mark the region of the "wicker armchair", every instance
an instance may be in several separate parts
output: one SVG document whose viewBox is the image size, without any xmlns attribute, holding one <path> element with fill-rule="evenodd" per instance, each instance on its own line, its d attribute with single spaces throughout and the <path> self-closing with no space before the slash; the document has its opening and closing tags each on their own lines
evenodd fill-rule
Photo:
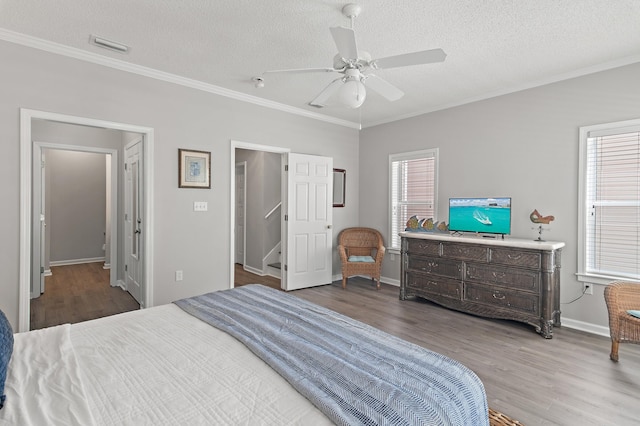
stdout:
<svg viewBox="0 0 640 426">
<path fill-rule="evenodd" d="M 377 289 L 380 289 L 380 277 L 383 257 L 385 250 L 383 239 L 381 233 L 374 229 L 359 227 L 343 229 L 338 236 L 338 251 L 341 259 L 342 269 L 342 287 L 346 288 L 347 281 L 348 277 L 356 275 L 365 275 L 370 276 L 372 280 L 375 280 Z"/>
<path fill-rule="evenodd" d="M 640 284 L 627 282 L 613 282 L 606 287 L 604 291 L 604 295 L 608 311 L 610 334 L 612 342 L 610 357 L 612 361 L 618 361 L 618 349 L 619 343 L 640 343 L 640 319 L 628 314 L 626 310 L 640 310 Z"/>
</svg>

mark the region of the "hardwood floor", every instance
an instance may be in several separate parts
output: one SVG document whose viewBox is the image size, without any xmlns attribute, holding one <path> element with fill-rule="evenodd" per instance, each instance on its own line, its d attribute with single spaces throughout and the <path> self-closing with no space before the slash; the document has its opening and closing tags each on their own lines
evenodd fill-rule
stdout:
<svg viewBox="0 0 640 426">
<path fill-rule="evenodd" d="M 612 425 L 621 426 L 638 424 L 640 416 L 640 345 L 620 344 L 620 363 L 609 361 L 610 339 L 566 328 L 555 328 L 553 340 L 543 339 L 527 325 L 509 321 L 485 319 L 453 311 L 422 300 L 400 301 L 398 287 L 382 284 L 380 290 L 368 279 L 350 278 L 346 290 L 342 290 L 340 281 L 328 285 L 295 291 L 291 294 L 344 314 L 426 348 L 448 356 L 471 368 L 484 383 L 490 407 L 520 421 L 527 426 L 544 425 Z M 103 270 L 100 264 L 55 267 L 53 277 L 48 277 L 45 295 L 31 301 L 31 323 L 33 329 L 69 322 L 77 322 L 139 308 L 137 303 L 127 292 L 108 286 L 108 271 Z M 259 283 L 280 289 L 280 279 L 252 275 L 236 265 L 236 286 L 252 283 Z"/>
<path fill-rule="evenodd" d="M 555 328 L 553 340 L 544 339 L 534 332 L 533 327 L 510 321 L 485 319 L 449 310 L 427 301 L 417 300 L 399 301 L 399 288 L 384 284 L 378 292 L 369 279 L 350 278 L 346 290 L 342 290 L 340 281 L 329 285 L 294 291 L 292 294 L 354 318 L 419 345 L 448 356 L 471 368 L 482 380 L 486 389 L 489 406 L 527 425 L 638 425 L 640 416 L 640 345 L 620 344 L 620 363 L 615 363 L 609 360 L 610 339 L 566 328 Z"/>
<path fill-rule="evenodd" d="M 261 276 L 248 272 L 244 270 L 242 265 L 238 264 L 235 264 L 234 286 L 240 286 L 248 284 L 260 284 L 276 289 L 281 290 L 281 279 L 268 276 Z"/>
<path fill-rule="evenodd" d="M 102 263 L 91 263 L 86 264 L 51 267 L 53 275 L 45 278 L 45 293 L 38 298 L 31 300 L 30 329 L 33 330 L 68 323 L 76 323 L 138 309 L 141 307 L 130 294 L 118 287 L 110 287 L 109 282 L 109 270 L 105 270 Z"/>
</svg>

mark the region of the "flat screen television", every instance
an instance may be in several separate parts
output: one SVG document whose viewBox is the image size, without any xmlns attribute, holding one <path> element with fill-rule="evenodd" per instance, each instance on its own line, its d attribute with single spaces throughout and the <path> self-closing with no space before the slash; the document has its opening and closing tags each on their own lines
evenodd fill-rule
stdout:
<svg viewBox="0 0 640 426">
<path fill-rule="evenodd" d="M 449 198 L 449 230 L 451 231 L 509 235 L 511 230 L 511 197 L 500 197 L 488 198 Z"/>
</svg>

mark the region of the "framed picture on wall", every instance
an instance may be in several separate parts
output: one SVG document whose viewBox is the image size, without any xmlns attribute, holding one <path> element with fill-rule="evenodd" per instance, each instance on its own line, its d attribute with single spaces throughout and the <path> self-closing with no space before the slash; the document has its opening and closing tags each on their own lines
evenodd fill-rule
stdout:
<svg viewBox="0 0 640 426">
<path fill-rule="evenodd" d="M 346 170 L 342 169 L 333 168 L 333 207 L 345 207 L 345 201 L 346 179 Z"/>
<path fill-rule="evenodd" d="M 211 152 L 191 150 L 179 149 L 179 188 L 211 188 Z"/>
</svg>

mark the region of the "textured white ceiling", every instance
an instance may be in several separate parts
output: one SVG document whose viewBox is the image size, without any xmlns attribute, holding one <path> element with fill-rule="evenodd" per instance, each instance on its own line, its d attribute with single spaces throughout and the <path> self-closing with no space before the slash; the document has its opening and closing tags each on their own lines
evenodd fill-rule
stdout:
<svg viewBox="0 0 640 426">
<path fill-rule="evenodd" d="M 376 71 L 378 75 L 407 93 L 402 99 L 391 103 L 371 91 L 362 109 L 351 110 L 335 103 L 321 110 L 306 105 L 338 74 L 331 73 L 284 75 L 266 75 L 263 89 L 255 88 L 250 79 L 272 69 L 331 67 L 336 50 L 329 31 L 330 26 L 349 26 L 349 20 L 340 13 L 345 2 L 333 0 L 96 0 L 0 0 L 0 28 L 98 54 L 310 111 L 368 126 L 585 73 L 640 61 L 640 0 L 361 0 L 362 12 L 354 24 L 359 49 L 367 51 L 375 58 L 441 47 L 448 55 L 444 63 Z M 132 50 L 124 56 L 89 44 L 92 34 L 128 45 Z"/>
</svg>

